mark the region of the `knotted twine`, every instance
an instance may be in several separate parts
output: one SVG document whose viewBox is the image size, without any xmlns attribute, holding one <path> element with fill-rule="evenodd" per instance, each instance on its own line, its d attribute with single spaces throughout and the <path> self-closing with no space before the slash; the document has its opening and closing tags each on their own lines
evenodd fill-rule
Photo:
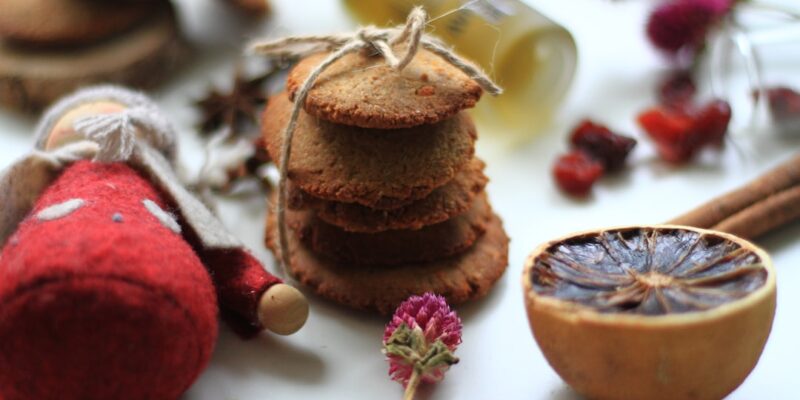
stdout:
<svg viewBox="0 0 800 400">
<path fill-rule="evenodd" d="M 98 151 L 93 160 L 103 162 L 123 162 L 129 160 L 133 154 L 137 140 L 137 133 L 145 135 L 149 143 L 153 143 L 158 149 L 169 143 L 174 135 L 164 133 L 171 129 L 169 125 L 161 126 L 159 120 L 152 117 L 152 113 L 141 107 L 132 107 L 112 114 L 97 114 L 79 118 L 72 124 L 75 131 L 85 136 L 88 140 L 96 142 L 99 146 Z"/>
<path fill-rule="evenodd" d="M 295 94 L 293 105 L 289 120 L 282 135 L 279 171 L 277 218 L 281 262 L 286 276 L 291 276 L 287 272 L 290 262 L 285 216 L 288 170 L 292 141 L 300 112 L 310 90 L 320 75 L 336 61 L 351 53 L 362 51 L 369 51 L 381 55 L 391 68 L 399 72 L 408 65 L 421 47 L 435 54 L 463 72 L 491 95 L 498 95 L 503 91 L 480 68 L 461 58 L 440 41 L 424 33 L 427 16 L 422 7 L 415 7 L 408 16 L 405 25 L 388 28 L 379 28 L 372 26 L 363 27 L 352 33 L 331 35 L 316 35 L 288 37 L 270 41 L 257 41 L 249 46 L 249 52 L 280 59 L 299 58 L 321 52 L 332 52 L 322 62 L 313 69 Z M 406 52 L 398 59 L 393 50 L 393 46 L 406 42 Z"/>
<path fill-rule="evenodd" d="M 36 149 L 39 155 L 45 153 L 45 146 L 56 123 L 67 112 L 80 105 L 98 101 L 108 101 L 125 105 L 124 109 L 114 113 L 83 116 L 73 122 L 73 129 L 97 146 L 97 151 L 92 160 L 104 162 L 127 161 L 133 155 L 136 141 L 140 139 L 165 155 L 170 161 L 174 161 L 176 150 L 175 140 L 176 134 L 172 126 L 154 102 L 143 94 L 120 87 L 105 85 L 82 89 L 62 99 L 46 111 L 36 129 Z M 50 153 L 61 153 L 69 162 L 69 158 L 65 149 L 57 149 Z"/>
</svg>

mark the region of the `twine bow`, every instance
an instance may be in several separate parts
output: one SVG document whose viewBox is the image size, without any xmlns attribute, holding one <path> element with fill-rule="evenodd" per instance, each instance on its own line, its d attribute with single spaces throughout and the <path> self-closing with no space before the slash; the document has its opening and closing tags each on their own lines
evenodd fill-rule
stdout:
<svg viewBox="0 0 800 400">
<path fill-rule="evenodd" d="M 93 160 L 104 162 L 127 161 L 133 154 L 137 139 L 137 129 L 155 146 L 159 148 L 169 140 L 167 132 L 172 128 L 161 123 L 159 119 L 150 117 L 150 110 L 140 107 L 132 107 L 116 113 L 92 115 L 77 119 L 73 124 L 73 128 L 88 139 L 97 143 L 99 148 Z"/>
<path fill-rule="evenodd" d="M 321 52 L 332 52 L 323 61 L 312 70 L 296 93 L 289 121 L 283 133 L 279 166 L 280 173 L 278 187 L 277 221 L 279 234 L 280 256 L 285 272 L 290 263 L 285 215 L 288 169 L 292 143 L 300 111 L 311 89 L 319 76 L 336 61 L 351 53 L 362 51 L 371 51 L 383 56 L 388 66 L 399 72 L 408 65 L 421 47 L 437 55 L 466 74 L 491 95 L 498 95 L 503 91 L 480 68 L 461 58 L 439 40 L 423 34 L 427 16 L 422 7 L 415 7 L 408 16 L 405 25 L 388 28 L 379 28 L 372 26 L 363 27 L 353 33 L 333 35 L 318 35 L 287 37 L 271 41 L 258 41 L 251 44 L 249 48 L 250 52 L 280 59 L 302 57 Z M 406 42 L 405 51 L 399 58 L 394 52 L 393 46 Z"/>
</svg>

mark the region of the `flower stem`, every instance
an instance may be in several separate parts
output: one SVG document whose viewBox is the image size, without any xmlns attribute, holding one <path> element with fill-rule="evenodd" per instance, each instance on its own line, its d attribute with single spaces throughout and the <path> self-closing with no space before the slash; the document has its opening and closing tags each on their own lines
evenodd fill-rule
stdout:
<svg viewBox="0 0 800 400">
<path fill-rule="evenodd" d="M 780 6 L 775 4 L 752 1 L 750 2 L 744 2 L 741 4 L 745 7 L 749 7 L 753 9 L 759 9 L 764 11 L 777 13 L 782 14 L 790 19 L 794 19 L 796 20 L 800 19 L 800 12 L 793 10 L 795 9 Z"/>
<path fill-rule="evenodd" d="M 417 388 L 420 382 L 421 378 L 420 374 L 416 368 L 414 368 L 407 385 L 405 391 L 404 395 L 403 400 L 413 400 Z"/>
</svg>

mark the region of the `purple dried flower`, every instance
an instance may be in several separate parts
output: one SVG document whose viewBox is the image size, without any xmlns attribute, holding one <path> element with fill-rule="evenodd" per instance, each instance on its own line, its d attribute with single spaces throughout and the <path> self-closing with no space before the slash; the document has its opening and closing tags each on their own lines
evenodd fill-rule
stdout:
<svg viewBox="0 0 800 400">
<path fill-rule="evenodd" d="M 449 366 L 459 361 L 452 353 L 461 342 L 462 323 L 456 313 L 452 311 L 442 296 L 427 293 L 421 296 L 411 296 L 398 307 L 385 330 L 383 339 L 384 351 L 390 363 L 389 373 L 393 380 L 400 382 L 407 388 L 406 393 L 412 394 L 419 382 L 436 382 L 442 379 Z"/>
<path fill-rule="evenodd" d="M 646 32 L 654 46 L 670 54 L 674 54 L 684 48 L 695 49 L 703 47 L 708 29 L 730 10 L 733 3 L 733 0 L 674 0 L 666 3 L 656 8 L 651 14 L 647 23 Z"/>
</svg>

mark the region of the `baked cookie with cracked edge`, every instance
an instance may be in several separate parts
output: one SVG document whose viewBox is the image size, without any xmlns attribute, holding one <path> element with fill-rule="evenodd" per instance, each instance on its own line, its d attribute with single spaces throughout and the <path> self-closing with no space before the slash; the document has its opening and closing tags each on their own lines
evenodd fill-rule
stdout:
<svg viewBox="0 0 800 400">
<path fill-rule="evenodd" d="M 125 32 L 94 44 L 66 49 L 50 48 L 20 48 L 0 39 L 0 104 L 28 112 L 38 111 L 65 94 L 84 86 L 102 83 L 118 83 L 138 89 L 150 88 L 164 80 L 180 64 L 182 57 L 189 52 L 187 44 L 180 34 L 171 2 L 164 2 L 157 14 Z"/>
<path fill-rule="evenodd" d="M 457 304 L 483 297 L 503 274 L 508 264 L 508 238 L 502 227 L 501 219 L 492 213 L 484 235 L 467 251 L 457 256 L 438 261 L 394 266 L 358 266 L 345 263 L 337 263 L 314 254 L 290 231 L 288 243 L 291 263 L 288 270 L 296 279 L 322 297 L 355 309 L 378 311 L 383 314 L 391 313 L 408 296 L 432 292 L 445 296 L 450 304 Z M 271 212 L 268 218 L 266 241 L 268 247 L 280 258 L 275 214 Z"/>
<path fill-rule="evenodd" d="M 121 0 L 112 1 L 108 0 L 2 0 L 0 16 L 0 37 L 16 42 L 27 44 L 48 46 L 59 45 L 75 45 L 95 42 L 126 31 L 157 12 L 164 12 L 164 4 L 167 0 L 147 0 L 143 1 Z"/>
<path fill-rule="evenodd" d="M 483 235 L 492 216 L 492 212 L 484 194 L 475 200 L 470 210 L 463 214 L 448 220 L 416 230 L 391 230 L 373 234 L 346 232 L 339 228 L 319 220 L 312 211 L 287 211 L 287 223 L 311 251 L 340 263 L 348 263 L 358 265 L 399 265 L 440 260 L 462 253 L 468 249 Z"/>
<path fill-rule="evenodd" d="M 440 223 L 467 212 L 470 208 L 476 196 L 483 191 L 489 179 L 482 172 L 485 165 L 480 159 L 474 159 L 448 183 L 434 190 L 427 196 L 408 205 L 390 210 L 380 210 L 353 203 L 345 203 L 318 199 L 306 194 L 293 185 L 290 185 L 289 206 L 294 209 L 312 209 L 320 220 L 349 232 L 374 233 L 392 230 L 413 230 Z"/>
<path fill-rule="evenodd" d="M 405 128 L 438 122 L 453 116 L 460 111 L 474 106 L 482 94 L 482 88 L 464 73 L 438 56 L 424 49 L 420 49 L 411 62 L 401 71 L 396 71 L 387 65 L 383 57 L 360 52 L 348 54 L 327 68 L 318 78 L 309 92 L 304 105 L 306 112 L 317 117 L 336 123 L 366 128 L 389 129 Z M 287 89 L 291 99 L 311 72 L 329 54 L 321 53 L 307 57 L 299 62 L 289 73 L 287 80 Z M 403 49 L 397 49 L 398 54 L 402 54 Z"/>
<path fill-rule="evenodd" d="M 335 124 L 314 117 L 301 110 L 294 135 L 288 177 L 304 192 L 321 199 L 360 204 L 374 208 L 389 205 L 397 207 L 422 198 L 451 180 L 472 158 L 477 134 L 471 117 L 463 112 L 438 123 L 405 129 L 387 130 L 367 129 Z M 289 119 L 292 103 L 285 92 L 269 98 L 262 120 L 262 130 L 267 150 L 273 160 L 280 160 L 282 136 Z"/>
</svg>

